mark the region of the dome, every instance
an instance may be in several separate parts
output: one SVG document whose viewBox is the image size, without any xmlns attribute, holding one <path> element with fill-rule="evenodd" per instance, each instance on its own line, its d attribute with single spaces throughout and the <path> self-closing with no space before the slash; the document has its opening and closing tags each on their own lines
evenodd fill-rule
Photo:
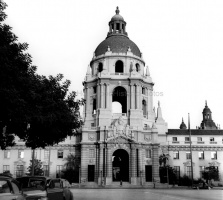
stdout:
<svg viewBox="0 0 223 200">
<path fill-rule="evenodd" d="M 136 56 L 141 57 L 141 53 L 137 45 L 127 37 L 122 35 L 113 35 L 109 37 L 108 37 L 103 41 L 99 44 L 95 51 L 95 56 L 97 56 L 105 54 L 105 51 L 106 53 L 109 45 L 111 51 L 114 53 L 125 53 L 127 52 L 129 47 L 130 47 L 132 53 Z"/>
<path fill-rule="evenodd" d="M 111 19 L 111 21 L 117 21 L 121 20 L 124 21 L 124 19 L 121 15 L 118 14 L 114 15 Z"/>
<path fill-rule="evenodd" d="M 111 19 L 111 21 L 120 21 L 120 20 L 124 21 L 124 19 L 120 14 L 119 16 L 119 11 L 120 13 L 118 6 L 116 9 L 116 15 L 114 15 Z"/>
<path fill-rule="evenodd" d="M 203 110 L 203 113 L 211 113 L 211 111 L 207 105 L 207 101 L 206 100 L 205 107 Z"/>
<path fill-rule="evenodd" d="M 187 129 L 187 127 L 182 118 L 182 122 L 180 126 L 180 129 Z"/>
</svg>

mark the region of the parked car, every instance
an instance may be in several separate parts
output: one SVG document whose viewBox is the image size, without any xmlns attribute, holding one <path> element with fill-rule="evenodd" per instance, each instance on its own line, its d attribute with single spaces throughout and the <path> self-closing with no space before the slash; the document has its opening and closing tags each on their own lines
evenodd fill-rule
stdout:
<svg viewBox="0 0 223 200">
<path fill-rule="evenodd" d="M 29 199 L 36 200 L 48 200 L 47 191 L 46 192 L 47 186 L 47 180 L 49 180 L 45 177 L 39 176 L 28 176 L 24 177 L 20 177 L 15 179 L 20 183 L 21 190 L 22 188 L 23 193 L 26 197 L 27 200 Z"/>
<path fill-rule="evenodd" d="M 193 188 L 196 189 L 210 189 L 213 187 L 208 185 L 208 184 L 204 182 L 199 182 L 201 183 L 195 184 L 194 183 Z"/>
<path fill-rule="evenodd" d="M 71 186 L 69 182 L 65 179 L 59 178 L 55 178 L 57 179 L 52 179 L 51 182 L 54 182 L 55 187 L 62 188 L 63 190 L 63 194 L 64 200 L 73 200 L 73 195 L 71 191 L 70 190 Z"/>
<path fill-rule="evenodd" d="M 23 195 L 21 189 L 20 191 L 19 183 L 13 178 L 9 176 L 3 175 L 4 174 L 0 175 L 0 200 L 25 200 L 25 196 Z"/>
<path fill-rule="evenodd" d="M 27 195 L 27 199 L 32 199 L 32 200 L 36 199 L 41 200 L 73 200 L 73 196 L 70 190 L 69 191 L 70 186 L 69 182 L 67 180 L 58 178 L 52 179 L 47 177 L 41 176 L 29 176 L 25 177 L 18 178 L 16 179 L 20 182 L 24 194 Z"/>
</svg>

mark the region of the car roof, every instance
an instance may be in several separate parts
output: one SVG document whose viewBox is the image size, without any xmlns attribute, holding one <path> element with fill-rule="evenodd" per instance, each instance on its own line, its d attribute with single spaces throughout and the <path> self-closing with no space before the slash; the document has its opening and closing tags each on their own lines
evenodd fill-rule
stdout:
<svg viewBox="0 0 223 200">
<path fill-rule="evenodd" d="M 49 180 L 50 178 L 49 177 L 41 176 L 25 176 L 17 178 L 19 181 L 19 179 L 23 179 L 36 178 Z"/>
</svg>

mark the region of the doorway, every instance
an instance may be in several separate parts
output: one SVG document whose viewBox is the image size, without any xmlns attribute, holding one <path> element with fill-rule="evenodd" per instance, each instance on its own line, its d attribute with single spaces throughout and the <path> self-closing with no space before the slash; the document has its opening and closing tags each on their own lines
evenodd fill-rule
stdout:
<svg viewBox="0 0 223 200">
<path fill-rule="evenodd" d="M 123 149 L 119 149 L 115 151 L 112 156 L 112 170 L 113 181 L 117 181 L 117 182 L 122 180 L 124 182 L 128 182 L 129 180 L 129 155 L 127 151 Z"/>
</svg>

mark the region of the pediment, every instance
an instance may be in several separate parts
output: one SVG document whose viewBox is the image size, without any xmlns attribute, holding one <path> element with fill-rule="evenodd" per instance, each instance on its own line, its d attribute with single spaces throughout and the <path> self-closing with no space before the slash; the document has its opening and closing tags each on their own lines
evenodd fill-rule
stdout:
<svg viewBox="0 0 223 200">
<path fill-rule="evenodd" d="M 123 136 L 117 136 L 119 137 L 115 137 L 107 139 L 107 143 L 136 143 L 136 141 L 127 137 Z"/>
</svg>

